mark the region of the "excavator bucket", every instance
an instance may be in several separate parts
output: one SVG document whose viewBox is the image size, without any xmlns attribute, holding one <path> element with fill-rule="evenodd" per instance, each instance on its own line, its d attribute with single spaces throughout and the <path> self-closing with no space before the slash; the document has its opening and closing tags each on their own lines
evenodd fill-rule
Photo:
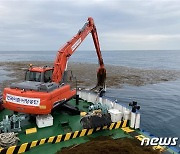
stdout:
<svg viewBox="0 0 180 154">
<path fill-rule="evenodd" d="M 91 89 L 92 91 L 99 92 L 105 91 L 105 87 L 106 73 L 106 69 L 104 67 L 100 67 L 97 72 L 97 83 L 95 87 Z"/>
</svg>

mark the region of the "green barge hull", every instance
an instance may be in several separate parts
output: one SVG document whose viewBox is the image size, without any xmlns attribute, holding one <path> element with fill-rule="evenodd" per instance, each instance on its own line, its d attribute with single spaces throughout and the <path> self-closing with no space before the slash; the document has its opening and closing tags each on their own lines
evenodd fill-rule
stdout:
<svg viewBox="0 0 180 154">
<path fill-rule="evenodd" d="M 56 111 L 52 115 L 54 119 L 53 126 L 48 127 L 44 128 L 38 128 L 35 122 L 29 122 L 23 127 L 21 132 L 17 133 L 20 140 L 17 145 L 5 149 L 1 148 L 0 153 L 5 154 L 9 154 L 22 153 L 26 152 L 28 154 L 40 153 L 47 154 L 52 154 L 65 147 L 73 146 L 79 144 L 84 143 L 88 141 L 93 138 L 100 136 L 110 136 L 115 139 L 118 138 L 124 138 L 126 137 L 131 138 L 135 138 L 141 141 L 143 137 L 150 137 L 139 129 L 134 130 L 129 127 L 129 120 L 120 121 L 118 122 L 112 123 L 108 126 L 104 126 L 90 129 L 83 129 L 80 123 L 81 115 L 70 115 L 64 112 L 60 112 Z M 83 100 L 79 100 L 79 104 L 77 106 L 75 98 L 69 101 L 70 104 L 79 108 L 83 112 L 88 112 L 88 106 L 92 104 Z M 153 149 L 158 149 L 164 153 L 177 153 L 170 148 L 158 146 L 154 146 Z M 0 122 L 5 115 L 11 115 L 13 112 L 6 109 L 0 112 Z M 37 131 L 36 133 L 26 134 L 26 130 L 31 128 L 37 128 Z M 67 124 L 64 127 L 63 124 Z"/>
</svg>

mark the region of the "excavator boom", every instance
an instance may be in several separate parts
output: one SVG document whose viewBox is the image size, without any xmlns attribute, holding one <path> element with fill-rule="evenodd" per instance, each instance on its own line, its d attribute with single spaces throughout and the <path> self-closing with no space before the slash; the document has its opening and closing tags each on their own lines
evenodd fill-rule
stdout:
<svg viewBox="0 0 180 154">
<path fill-rule="evenodd" d="M 100 67 L 98 70 L 97 77 L 98 79 L 97 86 L 101 86 L 102 88 L 105 86 L 106 70 L 105 70 L 103 61 L 101 53 L 100 48 L 97 31 L 94 22 L 93 18 L 89 17 L 87 22 L 84 25 L 73 38 L 64 45 L 58 52 L 57 57 L 54 64 L 54 69 L 52 77 L 52 81 L 57 83 L 61 82 L 65 69 L 66 71 L 67 63 L 69 58 L 74 52 L 77 48 L 83 41 L 89 33 L 91 33 L 97 54 L 99 62 Z"/>
</svg>

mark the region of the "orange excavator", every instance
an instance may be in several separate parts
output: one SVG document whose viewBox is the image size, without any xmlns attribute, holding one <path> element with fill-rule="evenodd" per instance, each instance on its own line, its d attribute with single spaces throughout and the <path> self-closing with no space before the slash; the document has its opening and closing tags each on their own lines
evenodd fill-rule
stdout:
<svg viewBox="0 0 180 154">
<path fill-rule="evenodd" d="M 53 68 L 45 66 L 46 67 L 34 67 L 31 65 L 26 73 L 24 82 L 16 83 L 11 84 L 10 87 L 4 89 L 3 96 L 3 106 L 8 109 L 17 112 L 25 113 L 30 114 L 49 114 L 55 107 L 72 98 L 76 95 L 76 89 L 71 89 L 70 85 L 63 83 L 63 79 L 65 75 L 68 60 L 74 52 L 83 41 L 90 32 L 91 32 L 94 43 L 98 58 L 100 67 L 98 68 L 97 75 L 97 84 L 95 89 L 103 90 L 105 88 L 106 70 L 104 66 L 99 43 L 96 27 L 94 23 L 93 18 L 89 17 L 87 21 L 84 25 L 73 38 L 69 41 L 58 51 L 56 59 L 54 63 L 54 67 Z"/>
</svg>

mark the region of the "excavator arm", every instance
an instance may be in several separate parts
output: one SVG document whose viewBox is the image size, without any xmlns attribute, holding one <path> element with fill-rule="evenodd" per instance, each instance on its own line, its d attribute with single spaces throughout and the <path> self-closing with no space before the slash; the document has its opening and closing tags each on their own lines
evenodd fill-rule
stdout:
<svg viewBox="0 0 180 154">
<path fill-rule="evenodd" d="M 83 41 L 89 33 L 91 33 L 96 50 L 100 67 L 99 68 L 97 72 L 97 84 L 95 88 L 96 90 L 96 88 L 100 89 L 100 90 L 105 88 L 106 70 L 104 66 L 104 65 L 101 53 L 100 48 L 96 27 L 94 23 L 93 18 L 89 17 L 87 22 L 84 25 L 73 38 L 64 45 L 58 52 L 54 65 L 54 69 L 52 79 L 53 82 L 60 83 L 60 82 L 62 79 L 64 72 L 66 69 L 68 60 L 78 47 Z"/>
</svg>

